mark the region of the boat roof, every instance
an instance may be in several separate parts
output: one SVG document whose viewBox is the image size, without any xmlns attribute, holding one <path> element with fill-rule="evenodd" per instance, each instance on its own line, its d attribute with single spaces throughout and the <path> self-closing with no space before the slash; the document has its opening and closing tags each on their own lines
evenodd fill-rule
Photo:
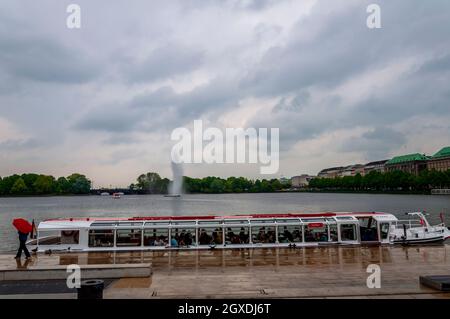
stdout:
<svg viewBox="0 0 450 319">
<path fill-rule="evenodd" d="M 194 221 L 198 221 L 245 220 L 276 219 L 280 219 L 315 218 L 330 218 L 342 216 L 353 217 L 373 216 L 377 219 L 381 218 L 384 220 L 395 220 L 396 218 L 391 214 L 379 212 L 322 212 L 320 213 L 293 213 L 271 214 L 252 214 L 230 215 L 220 216 L 216 215 L 196 216 L 164 216 L 142 217 L 89 217 L 69 218 L 51 219 L 43 221 L 39 224 L 38 228 L 42 230 L 60 228 L 68 228 L 72 229 L 81 228 L 88 228 L 95 223 L 112 223 L 117 222 L 121 223 L 132 222 L 159 222 Z"/>
</svg>

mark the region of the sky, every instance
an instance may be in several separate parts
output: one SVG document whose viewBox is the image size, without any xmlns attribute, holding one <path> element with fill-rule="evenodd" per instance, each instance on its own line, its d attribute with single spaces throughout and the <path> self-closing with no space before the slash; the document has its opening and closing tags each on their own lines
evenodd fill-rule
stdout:
<svg viewBox="0 0 450 319">
<path fill-rule="evenodd" d="M 74 172 L 86 174 L 96 186 L 128 186 L 141 173 L 153 171 L 171 179 L 170 151 L 174 143 L 169 137 L 176 127 L 192 128 L 194 120 L 202 119 L 205 126 L 221 128 L 280 128 L 280 168 L 275 176 L 261 176 L 256 164 L 186 164 L 183 168 L 184 175 L 202 177 L 210 175 L 261 178 L 314 174 L 324 168 L 385 159 L 398 155 L 418 152 L 432 154 L 450 143 L 450 2 L 446 0 L 346 1 L 324 0 L 170 0 L 160 1 L 2 0 L 0 4 L 0 176 L 29 172 L 66 176 Z M 66 27 L 67 5 L 77 3 L 81 9 L 81 29 L 70 29 Z M 367 29 L 367 5 L 377 3 L 381 9 L 381 29 Z"/>
</svg>

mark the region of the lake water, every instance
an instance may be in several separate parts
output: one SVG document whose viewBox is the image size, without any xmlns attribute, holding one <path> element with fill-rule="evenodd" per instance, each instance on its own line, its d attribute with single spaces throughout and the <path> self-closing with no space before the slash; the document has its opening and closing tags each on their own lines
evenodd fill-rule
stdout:
<svg viewBox="0 0 450 319">
<path fill-rule="evenodd" d="M 5 252 L 15 250 L 18 243 L 17 234 L 11 223 L 14 218 L 20 217 L 30 220 L 35 219 L 36 223 L 49 218 L 70 217 L 118 217 L 151 216 L 226 214 L 259 213 L 286 213 L 301 212 L 310 213 L 328 211 L 381 211 L 395 214 L 400 217 L 406 212 L 425 210 L 430 213 L 429 220 L 433 223 L 439 223 L 439 213 L 443 212 L 450 224 L 450 196 L 359 194 L 302 193 L 272 193 L 268 194 L 250 194 L 186 195 L 181 198 L 169 198 L 159 195 L 123 196 L 119 199 L 102 196 L 35 197 L 17 198 L 0 198 L 0 251 Z"/>
</svg>

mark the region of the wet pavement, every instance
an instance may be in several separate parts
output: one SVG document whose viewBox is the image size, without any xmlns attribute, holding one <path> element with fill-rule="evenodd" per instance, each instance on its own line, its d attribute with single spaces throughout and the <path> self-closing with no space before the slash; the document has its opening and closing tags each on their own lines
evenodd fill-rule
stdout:
<svg viewBox="0 0 450 319">
<path fill-rule="evenodd" d="M 100 253 L 75 253 L 55 255 L 38 255 L 25 265 L 24 259 L 20 265 L 9 255 L 0 255 L 0 268 L 15 269 L 19 268 L 24 270 L 28 267 L 49 267 L 53 265 L 151 263 L 153 274 L 148 278 L 125 278 L 113 281 L 104 293 L 104 298 L 333 298 L 337 297 L 352 298 L 450 298 L 450 293 L 444 293 L 419 285 L 419 275 L 450 275 L 450 245 L 437 245 L 435 246 L 412 246 L 408 247 L 392 246 L 349 247 L 339 246 L 317 247 L 289 249 L 285 248 L 231 249 L 219 250 L 140 252 Z M 366 283 L 369 275 L 366 268 L 372 264 L 379 265 L 381 270 L 381 288 L 368 288 Z"/>
</svg>

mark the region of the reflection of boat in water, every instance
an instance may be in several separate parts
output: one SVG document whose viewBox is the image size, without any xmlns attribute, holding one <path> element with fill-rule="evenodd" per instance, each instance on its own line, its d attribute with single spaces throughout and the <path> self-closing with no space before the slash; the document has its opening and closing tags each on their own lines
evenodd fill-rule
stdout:
<svg viewBox="0 0 450 319">
<path fill-rule="evenodd" d="M 178 198 L 182 196 L 179 194 L 167 194 L 163 196 L 165 197 L 169 197 Z"/>
<path fill-rule="evenodd" d="M 201 249 L 276 247 L 303 247 L 325 245 L 396 244 L 419 244 L 443 241 L 450 237 L 450 231 L 443 223 L 435 226 L 430 226 L 423 213 L 410 213 L 411 218 L 405 221 L 399 220 L 392 214 L 371 212 L 373 213 L 330 213 L 308 214 L 264 214 L 223 216 L 193 216 L 159 217 L 54 219 L 41 222 L 37 228 L 38 238 L 27 242 L 41 252 L 46 250 L 89 251 L 159 250 L 170 249 Z"/>
</svg>

